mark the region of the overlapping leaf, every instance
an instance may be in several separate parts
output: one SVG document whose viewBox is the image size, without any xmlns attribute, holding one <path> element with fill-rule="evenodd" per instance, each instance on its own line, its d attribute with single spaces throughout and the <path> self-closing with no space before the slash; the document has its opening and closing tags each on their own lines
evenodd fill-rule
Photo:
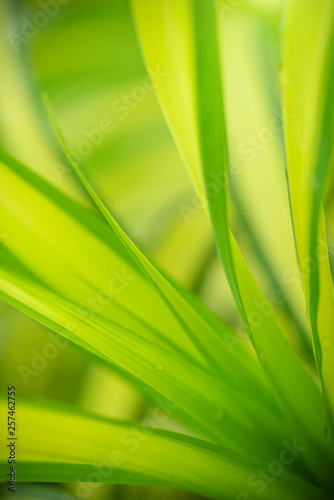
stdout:
<svg viewBox="0 0 334 500">
<path fill-rule="evenodd" d="M 288 120 L 285 134 L 287 153 L 287 167 L 292 214 L 294 226 L 295 238 L 312 332 L 315 356 L 327 399 L 333 413 L 334 403 L 333 372 L 334 354 L 334 299 L 328 252 L 328 246 L 322 200 L 328 175 L 333 167 L 334 114 L 333 97 L 334 68 L 333 47 L 334 7 L 332 2 L 324 0 L 319 2 L 312 0 L 306 4 L 301 1 L 288 2 L 286 13 L 286 25 L 284 33 L 284 53 L 282 75 L 282 83 L 284 106 L 286 116 L 294 115 L 294 120 Z M 332 416 L 329 422 L 332 426 Z"/>
<path fill-rule="evenodd" d="M 228 174 L 228 156 L 221 81 L 220 56 L 217 41 L 217 30 L 214 6 L 206 1 L 156 1 L 153 8 L 148 1 L 132 1 L 133 11 L 147 63 L 159 63 L 167 71 L 174 72 L 175 78 L 171 78 L 165 88 L 157 89 L 168 122 L 173 122 L 172 129 L 177 136 L 177 143 L 183 152 L 188 150 L 187 157 L 192 172 L 202 171 L 203 183 L 194 185 L 202 194 L 202 200 L 205 193 L 218 249 L 231 289 L 246 327 L 284 413 L 295 433 L 308 443 L 310 450 L 307 459 L 316 476 L 326 483 L 332 482 L 330 468 L 319 467 L 319 457 L 324 453 L 331 455 L 330 447 L 325 438 L 325 422 L 319 393 L 301 361 L 285 338 L 273 314 L 263 315 L 259 321 L 250 321 L 255 312 L 254 303 L 266 303 L 247 266 L 229 229 L 227 188 L 224 180 Z M 186 86 L 196 123 L 189 127 L 186 119 L 189 115 L 177 87 L 177 82 L 181 79 Z M 213 177 L 220 188 L 213 197 L 207 187 Z M 186 26 L 187 40 L 183 40 L 185 36 L 182 27 Z"/>
<path fill-rule="evenodd" d="M 233 500 L 239 495 L 253 495 L 255 490 L 251 478 L 259 468 L 266 468 L 267 464 L 259 460 L 251 459 L 221 447 L 190 437 L 156 429 L 154 423 L 149 427 L 129 422 L 110 420 L 69 408 L 43 402 L 27 403 L 21 402 L 20 409 L 20 481 L 70 482 L 77 481 L 131 484 L 162 485 L 186 489 L 219 500 Z M 329 500 L 329 496 L 318 487 L 284 470 L 279 480 L 268 484 L 261 497 L 266 500 L 303 500 L 306 496 L 309 500 L 318 499 Z M 6 403 L 2 400 L 0 404 L 1 414 L 6 410 Z M 0 452 L 1 466 L 5 459 L 4 447 Z"/>
<path fill-rule="evenodd" d="M 153 286 L 147 281 L 134 260 L 124 249 L 123 242 L 127 238 L 114 221 L 112 230 L 87 210 L 64 196 L 30 171 L 3 153 L 1 173 L 5 189 L 2 193 L 1 209 L 9 234 L 6 243 L 8 258 L 3 263 L 1 274 L 1 294 L 3 298 L 99 357 L 115 365 L 147 390 L 154 397 L 161 393 L 176 405 L 175 413 L 195 429 L 211 438 L 248 451 L 250 455 L 260 450 L 259 439 L 267 456 L 278 446 L 278 439 L 286 433 L 274 404 L 251 356 L 243 346 L 232 354 L 203 306 L 197 313 L 181 288 L 175 289 L 136 248 L 128 239 L 127 243 L 136 258 L 143 260 L 154 275 L 157 285 Z M 206 363 L 205 350 L 202 354 L 192 343 L 192 337 L 187 336 L 189 329 L 202 343 L 216 349 L 214 355 L 222 361 L 217 380 Z M 108 287 L 110 266 L 113 270 L 126 270 L 122 275 L 114 273 L 111 284 L 115 287 L 115 276 L 119 277 L 116 288 Z M 173 305 L 170 310 L 156 291 L 158 284 Z M 259 403 L 251 401 L 254 389 L 259 397 Z M 178 323 L 177 312 L 182 309 L 182 323 Z M 105 302 L 96 300 L 101 292 Z M 265 439 L 263 429 L 269 427 Z M 38 278 L 33 280 L 31 273 Z"/>
</svg>

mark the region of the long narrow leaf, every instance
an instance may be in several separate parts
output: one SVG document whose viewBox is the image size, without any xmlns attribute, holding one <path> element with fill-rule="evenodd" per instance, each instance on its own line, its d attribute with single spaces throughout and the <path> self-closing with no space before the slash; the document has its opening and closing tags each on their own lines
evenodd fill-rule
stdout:
<svg viewBox="0 0 334 500">
<path fill-rule="evenodd" d="M 234 500 L 239 495 L 254 495 L 256 486 L 252 478 L 258 469 L 266 469 L 267 463 L 252 459 L 200 440 L 146 426 L 133 423 L 106 419 L 80 411 L 45 402 L 26 403 L 22 401 L 20 405 L 20 477 L 22 481 L 40 481 L 51 482 L 58 481 L 75 482 L 80 481 L 117 483 L 163 485 L 189 490 L 219 500 Z M 278 480 L 267 484 L 261 496 L 264 500 L 305 500 L 330 499 L 328 495 L 312 483 L 299 478 L 285 469 Z M 5 449 L 3 446 L 0 452 L 1 465 L 4 471 Z M 7 404 L 3 400 L 0 404 L 1 414 L 5 411 Z M 284 442 L 280 451 L 286 450 Z"/>
</svg>

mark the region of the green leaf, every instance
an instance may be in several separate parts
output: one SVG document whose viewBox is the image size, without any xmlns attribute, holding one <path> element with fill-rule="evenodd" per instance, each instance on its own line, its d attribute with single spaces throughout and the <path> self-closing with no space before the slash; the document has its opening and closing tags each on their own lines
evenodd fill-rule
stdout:
<svg viewBox="0 0 334 500">
<path fill-rule="evenodd" d="M 148 426 L 104 418 L 75 409 L 44 401 L 27 402 L 21 401 L 18 414 L 20 419 L 19 441 L 20 465 L 18 469 L 20 481 L 71 482 L 101 482 L 135 484 L 162 485 L 189 490 L 219 500 L 234 500 L 242 495 L 255 495 L 255 480 L 258 468 L 267 469 L 268 463 L 256 459 L 252 459 L 218 446 L 190 437 L 162 430 L 156 428 L 158 419 L 162 417 L 160 409 L 156 409 L 152 423 Z M 265 500 L 292 500 L 317 499 L 329 500 L 329 496 L 317 486 L 290 473 L 287 466 L 276 481 L 265 483 L 265 488 L 261 496 Z M 2 446 L 0 452 L 1 468 L 5 468 L 6 448 Z M 1 414 L 6 411 L 7 405 L 3 399 L 0 404 Z M 282 443 L 281 452 L 286 447 Z"/>
<path fill-rule="evenodd" d="M 325 398 L 331 409 L 330 423 L 333 427 L 334 397 L 333 371 L 334 355 L 334 299 L 328 252 L 328 246 L 322 200 L 328 175 L 333 165 L 334 111 L 333 87 L 334 81 L 333 31 L 334 27 L 334 4 L 326 0 L 304 2 L 297 0 L 287 4 L 284 37 L 284 59 L 282 81 L 285 115 L 295 117 L 288 121 L 285 133 L 287 156 L 287 167 L 291 207 L 296 244 L 313 337 L 314 350 L 319 373 L 323 386 Z"/>
<path fill-rule="evenodd" d="M 132 6 L 147 65 L 158 64 L 173 75 L 166 86 L 157 90 L 168 123 L 172 123 L 171 129 L 177 136 L 176 142 L 187 159 L 194 175 L 202 171 L 203 183 L 195 186 L 206 200 L 220 257 L 231 289 L 248 332 L 285 417 L 294 434 L 307 443 L 309 450 L 305 457 L 315 476 L 328 485 L 332 482 L 331 466 L 325 468 L 319 465 L 320 456 L 327 455 L 331 464 L 333 459 L 331 448 L 325 436 L 325 422 L 320 393 L 300 359 L 286 339 L 249 270 L 229 229 L 226 177 L 228 156 L 226 140 L 226 131 L 222 93 L 220 59 L 214 5 L 204 0 L 188 1 L 156 1 L 153 8 L 148 1 L 133 0 Z M 189 126 L 187 109 L 188 101 L 184 103 L 178 85 L 180 81 L 187 90 L 192 106 L 193 125 Z M 268 310 L 268 314 L 262 316 L 260 321 L 250 321 L 256 312 L 255 303 L 262 303 Z M 207 189 L 211 178 L 219 179 L 219 192 L 213 197 Z"/>
<path fill-rule="evenodd" d="M 176 290 L 153 266 L 145 257 L 148 265 L 166 288 L 170 298 L 179 310 L 183 307 L 183 320 L 188 321 L 197 336 L 217 347 L 216 356 L 220 355 L 222 373 L 229 373 L 228 377 L 214 378 L 195 349 L 151 284 L 147 282 L 134 261 L 122 248 L 121 229 L 116 226 L 114 231 L 83 207 L 68 199 L 37 176 L 2 152 L 1 172 L 6 195 L 2 200 L 1 210 L 11 235 L 6 241 L 7 250 L 13 254 L 14 263 L 18 260 L 40 277 L 42 283 L 32 280 L 30 275 L 20 271 L 21 267 L 11 265 L 11 261 L 1 269 L 1 297 L 29 315 L 73 341 L 99 358 L 114 365 L 148 392 L 154 399 L 160 393 L 176 405 L 175 414 L 196 431 L 212 439 L 252 454 L 259 453 L 269 457 L 278 445 L 277 439 L 286 437 L 288 433 L 261 379 L 254 376 L 242 359 L 239 363 L 237 355 L 244 353 L 251 361 L 251 354 L 244 349 L 232 354 L 214 329 L 212 320 L 207 323 L 203 307 L 196 313 L 186 295 L 180 295 L 181 287 Z M 124 270 L 129 282 L 108 295 L 108 277 L 110 268 Z M 110 295 L 110 300 L 97 309 L 96 298 L 102 290 L 104 299 Z M 253 401 L 253 391 L 258 389 L 258 401 Z M 133 252 L 140 256 L 139 251 L 132 245 Z M 149 318 L 146 322 L 140 321 L 140 317 Z M 127 309 L 131 303 L 132 313 Z M 133 317 L 136 310 L 139 318 Z"/>
</svg>

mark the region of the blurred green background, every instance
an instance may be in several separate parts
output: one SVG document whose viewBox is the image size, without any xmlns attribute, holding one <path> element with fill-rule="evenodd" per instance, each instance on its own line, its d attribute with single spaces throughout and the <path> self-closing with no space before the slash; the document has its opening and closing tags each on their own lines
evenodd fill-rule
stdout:
<svg viewBox="0 0 334 500">
<path fill-rule="evenodd" d="M 3 147 L 50 182 L 81 203 L 95 210 L 57 144 L 42 99 L 43 91 L 48 94 L 58 122 L 74 157 L 85 171 L 108 208 L 132 240 L 175 278 L 198 295 L 206 305 L 233 327 L 241 331 L 241 323 L 215 250 L 209 222 L 199 203 L 158 104 L 143 61 L 128 2 L 124 0 L 15 1 L 3 0 L 0 7 L 1 30 L 0 53 L 1 77 L 0 100 L 0 142 Z M 282 290 L 287 298 L 276 308 L 279 317 L 295 346 L 307 361 L 310 357 L 310 344 L 301 284 L 298 280 L 285 176 L 279 87 L 281 8 L 280 1 L 251 0 L 235 1 L 215 2 L 218 16 L 224 24 L 225 83 L 230 146 L 237 173 L 231 180 L 233 230 L 249 265 L 268 298 L 273 288 Z M 14 384 L 19 396 L 35 396 L 67 402 L 110 416 L 141 421 L 152 412 L 152 403 L 118 373 L 97 364 L 77 347 L 50 333 L 47 329 L 6 304 L 1 302 L 0 369 L 1 391 Z M 65 492 L 74 498 L 107 499 L 191 499 L 196 495 L 172 490 L 103 484 L 89 489 L 75 485 L 20 485 L 16 499 L 60 499 Z M 150 76 L 156 85 L 163 85 L 170 75 L 162 73 L 160 68 L 151 68 Z M 164 424 L 166 428 L 187 431 L 169 417 Z M 288 269 L 298 285 L 295 289 L 283 276 Z M 8 234 L 0 233 L 0 243 L 5 245 Z"/>
</svg>

